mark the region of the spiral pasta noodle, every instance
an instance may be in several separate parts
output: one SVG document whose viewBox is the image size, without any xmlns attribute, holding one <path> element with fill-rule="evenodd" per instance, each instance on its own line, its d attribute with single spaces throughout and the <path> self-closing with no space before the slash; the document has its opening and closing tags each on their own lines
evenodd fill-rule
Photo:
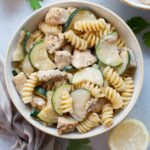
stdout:
<svg viewBox="0 0 150 150">
<path fill-rule="evenodd" d="M 114 89 L 108 86 L 106 87 L 104 87 L 104 89 L 105 97 L 110 101 L 111 101 L 113 109 L 117 109 L 122 108 L 123 104 L 123 100 L 119 93 Z"/>
<path fill-rule="evenodd" d="M 122 97 L 123 101 L 123 105 L 126 106 L 127 106 L 132 97 L 134 89 L 134 82 L 132 78 L 133 77 L 128 77 L 124 79 L 125 85 L 126 83 L 126 87 L 125 91 L 120 94 Z"/>
<path fill-rule="evenodd" d="M 119 92 L 120 92 L 124 91 L 126 86 L 125 85 L 124 81 L 123 80 L 118 74 L 119 73 L 115 72 L 112 68 L 109 67 L 111 66 L 107 66 L 103 71 L 104 78 L 113 86 L 114 86 L 115 89 Z"/>
<path fill-rule="evenodd" d="M 22 91 L 22 100 L 24 103 L 28 103 L 32 102 L 33 92 L 35 87 L 38 82 L 38 77 L 36 72 L 34 73 L 32 73 L 29 77 L 29 78 L 24 85 Z"/>
<path fill-rule="evenodd" d="M 85 33 L 80 36 L 87 41 L 89 47 L 93 47 L 94 46 L 98 43 L 99 39 L 99 37 L 97 37 L 94 33 L 88 32 Z"/>
<path fill-rule="evenodd" d="M 60 26 L 51 25 L 44 23 L 46 22 L 42 22 L 39 24 L 39 28 L 41 32 L 42 31 L 46 36 L 48 34 L 57 35 L 62 32 L 62 27 Z"/>
<path fill-rule="evenodd" d="M 117 43 L 117 48 L 120 49 L 124 48 L 125 46 L 125 44 L 123 40 L 119 37 L 118 36 Z"/>
<path fill-rule="evenodd" d="M 111 104 L 105 104 L 102 108 L 102 112 L 101 116 L 102 124 L 106 127 L 110 127 L 112 125 L 113 121 L 113 108 Z"/>
<path fill-rule="evenodd" d="M 77 126 L 77 131 L 78 129 L 79 133 L 85 133 L 89 131 L 93 128 L 97 127 L 101 122 L 101 121 L 97 113 L 91 113 L 84 121 L 80 122 L 79 123 Z"/>
<path fill-rule="evenodd" d="M 94 32 L 99 31 L 106 28 L 107 24 L 105 20 L 106 19 L 101 18 L 95 21 L 79 21 L 75 22 L 74 27 L 76 30 L 83 32 Z"/>
<path fill-rule="evenodd" d="M 40 30 L 36 30 L 32 35 L 33 40 L 36 42 L 42 40 L 44 36 L 42 32 Z"/>
<path fill-rule="evenodd" d="M 74 86 L 77 88 L 82 88 L 90 91 L 92 96 L 96 98 L 104 97 L 105 96 L 102 92 L 102 91 L 101 87 L 98 86 L 92 83 L 88 82 L 82 82 Z"/>
<path fill-rule="evenodd" d="M 101 39 L 102 38 L 106 35 L 114 31 L 115 31 L 115 27 L 110 24 L 107 24 L 106 28 L 101 30 L 97 32 L 95 32 L 95 35 Z"/>
<path fill-rule="evenodd" d="M 67 38 L 68 42 L 70 42 L 72 46 L 76 46 L 74 47 L 80 50 L 86 50 L 87 48 L 87 41 L 83 39 L 78 36 L 71 30 L 68 31 L 64 33 L 65 37 L 66 40 Z"/>
<path fill-rule="evenodd" d="M 73 100 L 69 93 L 70 92 L 64 91 L 61 96 L 61 107 L 62 113 L 67 113 L 68 112 L 72 113 L 73 111 Z"/>
</svg>

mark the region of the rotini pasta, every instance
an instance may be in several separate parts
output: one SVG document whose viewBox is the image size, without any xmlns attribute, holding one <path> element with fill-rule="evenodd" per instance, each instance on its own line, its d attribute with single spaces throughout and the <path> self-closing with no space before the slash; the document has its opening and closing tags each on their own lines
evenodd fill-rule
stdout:
<svg viewBox="0 0 150 150">
<path fill-rule="evenodd" d="M 120 49 L 124 48 L 125 46 L 125 44 L 123 40 L 119 37 L 118 36 L 117 43 L 117 48 Z"/>
<path fill-rule="evenodd" d="M 102 108 L 102 112 L 101 116 L 102 124 L 106 127 L 110 127 L 112 125 L 113 121 L 113 108 L 111 104 L 105 104 Z"/>
<path fill-rule="evenodd" d="M 89 82 L 82 82 L 74 86 L 77 88 L 82 88 L 90 91 L 92 96 L 96 98 L 104 97 L 105 96 L 102 92 L 101 86 L 100 88 L 99 86 Z"/>
<path fill-rule="evenodd" d="M 87 41 L 88 45 L 88 47 L 92 47 L 96 45 L 98 43 L 99 39 L 99 37 L 97 37 L 94 33 L 88 32 L 85 33 L 80 36 Z"/>
<path fill-rule="evenodd" d="M 69 40 L 67 41 L 71 43 L 71 45 L 76 46 L 74 47 L 80 50 L 86 50 L 87 48 L 87 41 L 83 39 L 78 36 L 71 30 L 69 30 L 69 31 L 64 33 L 65 35 L 65 39 Z"/>
<path fill-rule="evenodd" d="M 41 31 L 37 30 L 32 34 L 32 37 L 35 43 L 36 42 L 40 40 L 43 39 L 44 36 Z"/>
<path fill-rule="evenodd" d="M 109 33 L 110 33 L 114 31 L 115 31 L 115 27 L 110 24 L 107 24 L 106 28 L 101 30 L 97 32 L 95 32 L 96 36 L 100 38 L 101 39 L 102 38 Z"/>
<path fill-rule="evenodd" d="M 39 25 L 39 30 L 42 31 L 46 36 L 48 34 L 57 35 L 62 32 L 62 26 L 57 26 L 46 24 L 45 22 L 41 22 Z"/>
<path fill-rule="evenodd" d="M 130 102 L 134 92 L 134 83 L 133 78 L 137 64 L 135 50 L 132 51 L 125 43 L 122 31 L 115 27 L 114 24 L 102 16 L 99 16 L 90 10 L 79 8 L 67 7 L 63 8 L 55 7 L 51 7 L 43 18 L 35 24 L 35 29 L 32 33 L 26 29 L 22 29 L 19 33 L 23 36 L 17 45 L 12 57 L 12 72 L 14 84 L 22 100 L 25 104 L 29 103 L 32 109 L 30 116 L 33 117 L 38 117 L 40 121 L 48 127 L 53 125 L 60 135 L 72 132 L 77 129 L 79 133 L 85 133 L 98 126 L 110 127 L 115 121 L 115 115 L 125 109 L 129 102 Z"/>
<path fill-rule="evenodd" d="M 123 102 L 122 98 L 118 92 L 114 89 L 108 86 L 106 87 L 104 87 L 104 89 L 105 97 L 110 101 L 111 101 L 113 109 L 117 109 L 122 108 L 123 104 Z"/>
<path fill-rule="evenodd" d="M 68 112 L 72 113 L 73 111 L 73 100 L 69 93 L 70 92 L 64 91 L 61 96 L 61 107 L 62 113 L 67 113 Z"/>
<path fill-rule="evenodd" d="M 125 89 L 125 84 L 123 80 L 117 73 L 118 72 L 115 72 L 112 68 L 111 69 L 108 65 L 103 71 L 104 78 L 108 81 L 109 81 L 109 83 L 113 86 L 114 86 L 115 89 L 119 92 L 126 90 Z"/>
<path fill-rule="evenodd" d="M 98 126 L 101 122 L 101 121 L 97 113 L 91 113 L 85 120 L 79 123 L 78 122 L 77 129 L 79 132 L 80 133 L 85 133 L 89 131 L 93 128 Z"/>
<path fill-rule="evenodd" d="M 38 81 L 38 78 L 37 73 L 32 73 L 29 77 L 29 78 L 24 85 L 22 91 L 22 100 L 24 103 L 28 103 L 32 102 L 33 92 L 34 89 Z"/>
<path fill-rule="evenodd" d="M 125 85 L 126 83 L 126 88 L 124 92 L 121 93 L 121 94 L 123 101 L 123 105 L 126 106 L 127 106 L 132 97 L 134 89 L 134 80 L 133 82 L 132 77 L 128 77 L 124 79 Z"/>
<path fill-rule="evenodd" d="M 74 28 L 79 31 L 86 32 L 91 32 L 100 31 L 101 29 L 105 29 L 107 25 L 106 21 L 104 20 L 106 19 L 101 18 L 95 21 L 78 21 L 74 24 Z"/>
</svg>

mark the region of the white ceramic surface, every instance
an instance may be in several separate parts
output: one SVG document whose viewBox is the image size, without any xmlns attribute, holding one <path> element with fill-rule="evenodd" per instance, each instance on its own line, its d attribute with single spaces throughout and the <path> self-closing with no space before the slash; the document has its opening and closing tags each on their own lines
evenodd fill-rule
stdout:
<svg viewBox="0 0 150 150">
<path fill-rule="evenodd" d="M 140 8 L 146 10 L 150 10 L 150 5 L 143 4 L 140 0 L 122 0 L 120 1 L 130 6 Z"/>
<path fill-rule="evenodd" d="M 90 137 L 98 135 L 103 133 L 109 130 L 123 120 L 132 109 L 140 93 L 143 81 L 144 68 L 143 65 L 143 58 L 140 47 L 136 38 L 133 33 L 123 20 L 111 11 L 99 5 L 93 3 L 80 1 L 67 1 L 65 2 L 60 2 L 54 3 L 37 11 L 28 17 L 19 27 L 17 31 L 11 40 L 7 56 L 5 67 L 5 78 L 8 90 L 14 104 L 18 110 L 22 115 L 27 120 L 34 126 L 46 133 L 56 136 L 64 138 L 73 139 L 77 139 Z M 44 126 L 39 122 L 35 120 L 30 117 L 30 112 L 31 110 L 27 106 L 23 104 L 16 90 L 12 81 L 12 76 L 11 69 L 12 71 L 11 62 L 11 57 L 16 45 L 16 43 L 19 31 L 23 28 L 32 32 L 37 26 L 38 22 L 40 22 L 43 18 L 48 9 L 53 6 L 64 7 L 72 6 L 77 7 L 86 7 L 92 10 L 92 11 L 105 18 L 115 26 L 128 47 L 134 50 L 136 56 L 137 62 L 137 67 L 134 80 L 135 80 L 135 88 L 133 96 L 130 104 L 114 118 L 114 123 L 112 127 L 108 129 L 105 128 L 101 126 L 94 129 L 87 133 L 83 134 L 76 133 L 76 132 L 59 136 L 55 128 L 47 127 Z"/>
</svg>

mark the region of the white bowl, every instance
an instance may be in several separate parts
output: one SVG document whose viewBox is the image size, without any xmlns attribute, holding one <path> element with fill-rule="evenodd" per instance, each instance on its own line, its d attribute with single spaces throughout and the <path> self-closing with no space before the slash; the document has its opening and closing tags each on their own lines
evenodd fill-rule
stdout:
<svg viewBox="0 0 150 150">
<path fill-rule="evenodd" d="M 130 6 L 142 9 L 146 10 L 150 10 L 150 5 L 142 4 L 144 3 L 140 2 L 140 0 L 122 0 L 120 1 L 128 5 L 129 6 Z"/>
<path fill-rule="evenodd" d="M 45 7 L 40 9 L 32 14 L 27 18 L 25 20 L 17 29 L 10 43 L 7 55 L 5 67 L 5 78 L 8 90 L 9 93 L 12 100 L 12 101 L 17 109 L 27 121 L 37 128 L 44 132 L 58 137 L 70 139 L 77 139 L 86 138 L 98 135 L 103 133 L 109 130 L 115 126 L 127 116 L 134 106 L 137 100 L 140 93 L 143 81 L 144 68 L 143 65 L 143 58 L 140 46 L 135 36 L 128 26 L 127 25 L 121 18 L 111 11 L 104 7 L 94 3 L 81 1 L 64 1 L 66 2 L 61 2 L 53 3 Z M 58 135 L 56 128 L 48 127 L 47 127 L 43 125 L 39 122 L 30 117 L 30 108 L 25 105 L 20 98 L 17 92 L 13 83 L 12 78 L 13 77 L 11 71 L 12 70 L 11 61 L 12 54 L 16 46 L 17 38 L 20 30 L 23 28 L 32 32 L 37 26 L 40 21 L 44 18 L 44 16 L 49 9 L 50 8 L 55 6 L 60 7 L 66 7 L 70 6 L 79 7 L 85 7 L 90 9 L 97 14 L 97 15 L 102 16 L 110 22 L 115 26 L 129 48 L 133 49 L 136 56 L 137 64 L 137 68 L 135 74 L 134 81 L 135 79 L 135 88 L 133 96 L 131 101 L 127 107 L 115 116 L 113 125 L 109 128 L 105 128 L 102 126 L 100 126 L 94 129 L 89 132 L 84 134 L 80 134 L 76 132 L 71 133 L 62 135 Z"/>
</svg>

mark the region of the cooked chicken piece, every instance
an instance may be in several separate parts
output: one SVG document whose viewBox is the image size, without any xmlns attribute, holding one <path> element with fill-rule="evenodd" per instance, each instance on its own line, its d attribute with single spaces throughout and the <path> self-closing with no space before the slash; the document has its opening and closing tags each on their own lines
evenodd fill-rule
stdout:
<svg viewBox="0 0 150 150">
<path fill-rule="evenodd" d="M 50 8 L 50 9 L 46 15 L 45 20 L 45 22 L 51 25 L 59 25 L 63 24 L 67 21 L 69 14 L 67 10 L 63 8 L 53 7 L 54 8 Z"/>
<path fill-rule="evenodd" d="M 33 98 L 31 104 L 31 106 L 34 108 L 38 108 L 36 109 L 42 110 L 46 105 L 46 101 L 41 97 L 34 95 L 33 94 Z"/>
<path fill-rule="evenodd" d="M 59 81 L 65 79 L 67 77 L 66 73 L 58 70 L 48 70 L 44 71 L 38 71 L 38 75 L 39 81 L 47 82 L 47 81 L 51 80 L 55 82 L 55 81 Z"/>
<path fill-rule="evenodd" d="M 71 57 L 72 57 L 70 53 L 71 52 L 65 51 L 56 51 L 55 54 L 55 58 L 54 59 L 55 63 L 58 68 L 58 69 L 62 69 L 66 66 L 69 66 L 71 63 Z"/>
<path fill-rule="evenodd" d="M 20 95 L 22 94 L 22 89 L 27 80 L 27 79 L 24 73 L 22 72 L 17 75 L 13 77 L 13 80 L 15 84 L 17 90 Z"/>
<path fill-rule="evenodd" d="M 72 58 L 72 64 L 74 67 L 79 69 L 82 68 L 89 66 L 93 64 L 97 61 L 95 56 L 92 55 L 90 51 L 91 50 L 82 51 L 78 50 L 74 50 L 74 52 Z"/>
<path fill-rule="evenodd" d="M 47 35 L 44 40 L 47 50 L 48 48 L 48 53 L 51 54 L 55 53 L 54 52 L 62 47 L 64 43 L 64 36 L 61 32 L 59 35 L 58 33 L 58 36 L 51 35 Z"/>
<path fill-rule="evenodd" d="M 64 45 L 62 49 L 63 51 L 67 51 L 71 53 L 72 53 L 73 49 L 73 47 L 69 44 L 65 45 Z"/>
<path fill-rule="evenodd" d="M 59 117 L 58 118 L 58 122 L 57 127 L 59 135 L 60 134 L 66 133 L 74 131 L 75 128 L 78 122 L 72 118 L 68 116 L 63 116 L 65 117 L 61 116 Z"/>
</svg>

